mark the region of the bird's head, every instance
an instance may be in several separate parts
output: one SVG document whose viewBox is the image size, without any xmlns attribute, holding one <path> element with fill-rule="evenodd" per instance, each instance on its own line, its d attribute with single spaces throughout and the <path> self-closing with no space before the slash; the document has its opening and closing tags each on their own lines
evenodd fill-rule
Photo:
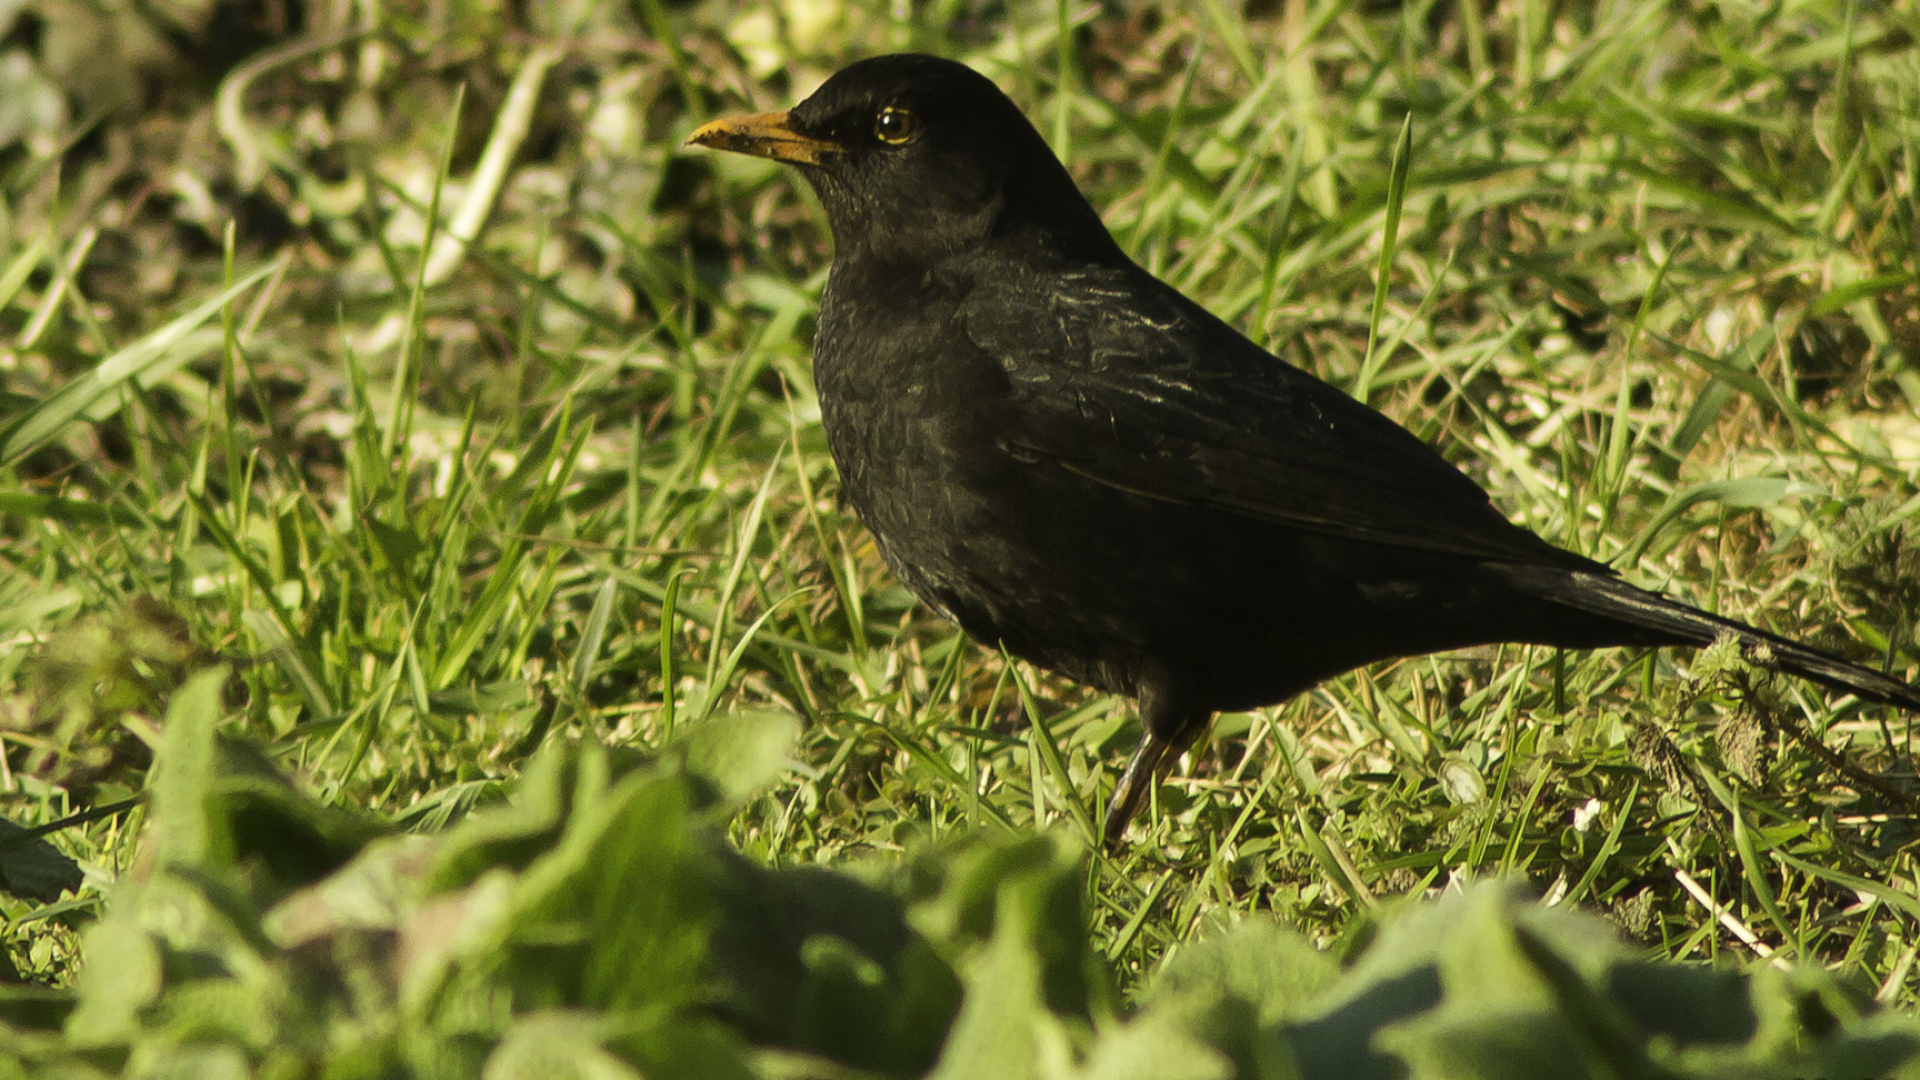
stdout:
<svg viewBox="0 0 1920 1080">
<path fill-rule="evenodd" d="M 796 164 L 818 194 L 827 213 L 840 259 L 871 257 L 890 262 L 921 263 L 1001 237 L 1014 237 L 1070 257 L 1101 259 L 1119 255 L 1117 247 L 1060 162 L 1018 108 L 991 81 L 959 63 L 925 55 L 901 54 L 871 58 L 842 69 L 791 111 L 721 119 L 694 131 L 689 142 Z"/>
</svg>

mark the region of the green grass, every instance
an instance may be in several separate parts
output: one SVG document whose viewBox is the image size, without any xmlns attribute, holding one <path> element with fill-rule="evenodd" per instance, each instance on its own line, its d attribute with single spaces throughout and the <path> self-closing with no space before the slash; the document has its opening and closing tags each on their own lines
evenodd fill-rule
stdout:
<svg viewBox="0 0 1920 1080">
<path fill-rule="evenodd" d="M 225 665 L 219 730 L 254 743 L 322 803 L 410 832 L 435 833 L 510 791 L 536 749 L 574 742 L 651 749 L 741 710 L 794 717 L 793 763 L 725 819 L 729 841 L 761 867 L 887 867 L 974 830 L 1086 838 L 1137 729 L 1130 708 L 983 649 L 910 601 L 836 497 L 806 359 L 830 238 L 798 177 L 762 162 L 679 149 L 696 124 L 731 111 L 786 107 L 847 59 L 914 47 L 963 58 L 1004 85 L 1049 135 L 1134 257 L 1248 333 L 1404 422 L 1481 480 L 1515 521 L 1692 602 L 1914 677 L 1920 601 L 1920 199 L 1920 21 L 1903 5 L 1566 5 L 1204 6 L 932 5 L 901 22 L 887 5 L 786 4 L 770 19 L 714 3 L 567 8 L 519 25 L 491 6 L 388 9 L 383 25 L 311 26 L 245 58 L 134 50 L 141 15 L 120 15 L 112 67 L 141 74 L 117 103 L 60 44 L 95 15 L 32 3 L 14 100 L 51 104 L 0 107 L 0 703 L 6 817 L 29 828 L 146 792 L 169 705 L 195 672 Z M 1222 718 L 1124 856 L 1085 864 L 1088 945 L 1127 990 L 1217 922 L 1267 912 L 1324 947 L 1357 939 L 1385 900 L 1500 875 L 1604 915 L 1656 957 L 1751 959 L 1759 946 L 1907 1009 L 1920 997 L 1913 818 L 1849 783 L 1782 732 L 1801 725 L 1903 791 L 1914 788 L 1910 718 L 1690 653 L 1498 648 L 1383 664 L 1262 712 Z M 47 840 L 88 870 L 77 892 L 1 896 L 11 983 L 68 986 L 85 962 L 76 936 L 141 859 L 142 808 L 57 830 Z M 1389 200 L 1391 164 L 1410 118 L 1404 197 Z"/>
</svg>

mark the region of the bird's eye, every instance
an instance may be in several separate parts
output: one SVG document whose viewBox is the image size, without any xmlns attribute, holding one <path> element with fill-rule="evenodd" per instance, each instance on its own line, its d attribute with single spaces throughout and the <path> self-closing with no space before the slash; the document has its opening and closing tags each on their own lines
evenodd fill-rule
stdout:
<svg viewBox="0 0 1920 1080">
<path fill-rule="evenodd" d="M 902 145 L 912 140 L 917 134 L 918 126 L 912 114 L 903 108 L 889 106 L 881 109 L 875 117 L 874 136 L 882 142 L 892 145 Z"/>
</svg>

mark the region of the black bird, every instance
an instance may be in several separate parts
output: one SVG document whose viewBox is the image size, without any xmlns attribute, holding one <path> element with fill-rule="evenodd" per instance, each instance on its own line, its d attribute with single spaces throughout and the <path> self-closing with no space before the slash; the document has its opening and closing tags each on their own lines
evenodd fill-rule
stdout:
<svg viewBox="0 0 1920 1080">
<path fill-rule="evenodd" d="M 887 55 L 849 65 L 791 111 L 718 120 L 695 131 L 690 142 L 796 164 L 825 209 L 836 246 L 819 316 L 813 368 L 826 432 L 847 500 L 873 534 L 887 563 L 914 594 L 981 640 L 1084 683 L 1136 698 L 1145 736 L 1116 785 L 1104 832 L 1116 845 L 1158 778 L 1218 712 L 1276 703 L 1338 673 L 1379 660 L 1503 641 L 1566 647 L 1703 645 L 1730 634 L 1765 662 L 1865 698 L 1920 710 L 1920 688 L 1622 582 L 1609 567 L 1551 545 L 1501 516 L 1482 489 L 1407 430 L 1341 391 L 1278 359 L 1128 258 L 1023 113 L 991 81 L 958 63 L 923 55 Z"/>
</svg>

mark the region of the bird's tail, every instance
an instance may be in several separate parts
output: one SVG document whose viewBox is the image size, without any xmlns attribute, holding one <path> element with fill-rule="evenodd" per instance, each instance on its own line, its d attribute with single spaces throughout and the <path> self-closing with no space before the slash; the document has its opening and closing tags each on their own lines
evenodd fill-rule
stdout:
<svg viewBox="0 0 1920 1080">
<path fill-rule="evenodd" d="M 1920 687 L 1860 666 L 1827 653 L 1759 629 L 1701 611 L 1604 574 L 1543 568 L 1515 567 L 1515 583 L 1525 591 L 1596 616 L 1636 627 L 1679 644 L 1708 645 L 1726 634 L 1735 637 L 1750 652 L 1764 652 L 1766 665 L 1797 674 L 1829 687 L 1920 713 Z"/>
</svg>

